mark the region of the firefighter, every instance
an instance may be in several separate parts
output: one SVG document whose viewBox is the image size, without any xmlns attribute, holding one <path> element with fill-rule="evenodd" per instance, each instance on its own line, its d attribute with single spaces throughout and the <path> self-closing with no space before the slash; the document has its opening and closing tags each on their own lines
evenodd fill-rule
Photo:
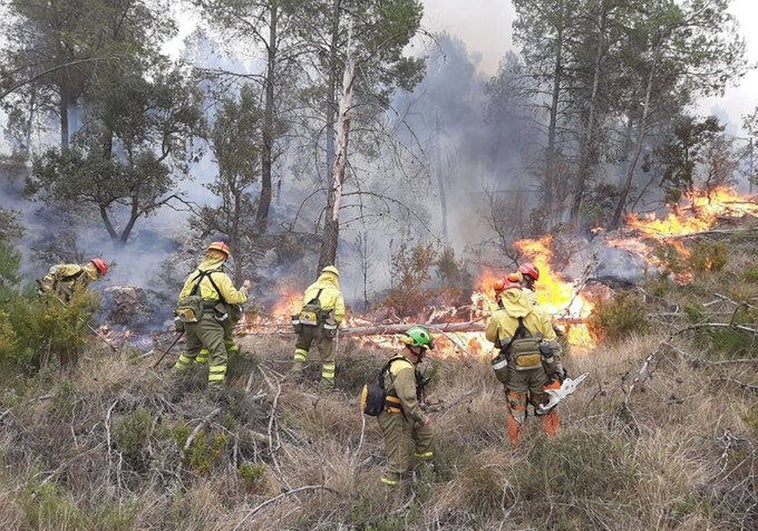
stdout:
<svg viewBox="0 0 758 531">
<path fill-rule="evenodd" d="M 334 388 L 335 382 L 335 354 L 333 350 L 333 340 L 344 317 L 345 311 L 344 299 L 339 284 L 339 271 L 335 266 L 329 265 L 323 268 L 316 282 L 307 287 L 303 296 L 304 306 L 300 313 L 292 318 L 297 336 L 295 347 L 294 360 L 290 373 L 290 379 L 299 379 L 302 374 L 311 346 L 315 344 L 318 348 L 321 356 L 322 366 L 320 385 L 325 389 L 330 390 Z"/>
<path fill-rule="evenodd" d="M 493 362 L 498 378 L 504 385 L 506 398 L 506 416 L 508 435 L 512 445 L 516 446 L 527 415 L 527 405 L 531 403 L 540 419 L 544 430 L 548 435 L 554 435 L 559 430 L 559 418 L 555 407 L 541 414 L 537 413 L 540 404 L 549 401 L 545 390 L 559 388 L 566 374 L 561 363 L 561 349 L 550 318 L 541 308 L 530 301 L 519 283 L 507 282 L 501 295 L 503 309 L 497 310 L 490 319 L 485 330 L 485 337 L 501 350 L 502 364 L 500 368 Z"/>
<path fill-rule="evenodd" d="M 54 293 L 62 299 L 68 302 L 75 290 L 86 288 L 90 282 L 99 280 L 109 272 L 109 265 L 101 258 L 97 257 L 92 259 L 87 263 L 82 265 L 70 263 L 59 264 L 51 267 L 43 279 L 37 281 L 39 286 L 38 290 L 38 294 Z"/>
<path fill-rule="evenodd" d="M 424 380 L 417 367 L 424 358 L 427 351 L 434 348 L 433 337 L 427 328 L 416 325 L 408 329 L 401 339 L 407 349 L 391 358 L 384 380 L 384 388 L 386 392 L 385 409 L 378 415 L 377 420 L 384 439 L 388 460 L 388 470 L 380 477 L 383 483 L 390 486 L 397 485 L 411 473 L 415 458 L 423 467 L 432 468 L 434 438 L 430 420 L 423 412 L 421 406 Z"/>
<path fill-rule="evenodd" d="M 536 288 L 535 283 L 539 278 L 539 270 L 532 262 L 526 262 L 518 266 L 516 273 L 509 275 L 510 280 L 521 283 L 522 287 L 526 294 L 528 299 L 534 304 L 538 304 L 536 294 Z"/>
<path fill-rule="evenodd" d="M 200 265 L 187 278 L 180 293 L 176 313 L 182 319 L 186 337 L 185 352 L 180 355 L 174 366 L 176 370 L 182 371 L 195 361 L 201 349 L 206 348 L 210 355 L 208 382 L 211 388 L 221 388 L 225 380 L 228 358 L 225 342 L 225 327 L 229 318 L 229 305 L 241 305 L 247 301 L 247 293 L 251 284 L 249 280 L 245 280 L 239 290 L 235 288 L 231 279 L 222 267 L 230 255 L 230 250 L 226 243 L 218 241 L 210 244 Z"/>
</svg>

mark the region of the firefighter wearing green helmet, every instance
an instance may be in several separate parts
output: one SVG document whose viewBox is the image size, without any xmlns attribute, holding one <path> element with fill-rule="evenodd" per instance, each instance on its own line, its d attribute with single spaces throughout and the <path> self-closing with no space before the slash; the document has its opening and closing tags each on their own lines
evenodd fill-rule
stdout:
<svg viewBox="0 0 758 531">
<path fill-rule="evenodd" d="M 322 367 L 320 385 L 326 389 L 333 389 L 335 384 L 335 371 L 336 367 L 333 343 L 337 330 L 345 315 L 345 307 L 344 300 L 339 283 L 339 271 L 334 265 L 328 265 L 322 269 L 318 279 L 312 284 L 307 287 L 303 295 L 304 306 L 299 313 L 292 316 L 292 323 L 297 335 L 293 364 L 290 373 L 290 379 L 299 379 L 302 373 L 312 345 L 317 346 L 321 355 Z"/>
<path fill-rule="evenodd" d="M 434 348 L 433 338 L 429 330 L 423 326 L 415 325 L 408 329 L 400 340 L 405 346 L 405 350 L 391 358 L 384 376 L 384 388 L 386 392 L 385 409 L 376 417 L 383 436 L 388 459 L 388 466 L 380 481 L 387 485 L 395 486 L 410 476 L 415 461 L 425 467 L 432 467 L 434 437 L 430 421 L 421 408 L 424 380 L 417 368 L 429 350 Z"/>
</svg>

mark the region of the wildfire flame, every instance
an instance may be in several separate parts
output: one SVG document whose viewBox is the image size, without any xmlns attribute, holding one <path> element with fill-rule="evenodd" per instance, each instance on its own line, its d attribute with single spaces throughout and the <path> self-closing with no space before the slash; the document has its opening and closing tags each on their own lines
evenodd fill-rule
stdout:
<svg viewBox="0 0 758 531">
<path fill-rule="evenodd" d="M 535 284 L 537 300 L 540 306 L 559 321 L 567 318 L 572 320 L 572 324 L 568 325 L 566 330 L 568 342 L 572 345 L 582 347 L 592 347 L 594 343 L 585 324 L 581 322 L 586 320 L 589 316 L 593 307 L 592 303 L 579 292 L 576 283 L 565 280 L 560 273 L 554 271 L 552 265 L 553 253 L 551 248 L 553 237 L 549 235 L 537 240 L 526 239 L 515 242 L 514 247 L 529 258 L 539 270 L 539 279 Z"/>
<path fill-rule="evenodd" d="M 743 197 L 730 188 L 720 187 L 710 190 L 696 190 L 686 195 L 687 204 L 670 206 L 671 211 L 661 220 L 654 213 L 644 214 L 631 213 L 626 219 L 627 225 L 638 232 L 668 246 L 675 251 L 678 257 L 685 259 L 690 256 L 690 252 L 679 238 L 710 230 L 720 218 L 738 218 L 747 215 L 758 216 L 758 204 Z M 608 241 L 618 247 L 632 251 L 646 259 L 651 265 L 662 266 L 661 261 L 646 243 L 636 239 L 626 238 Z M 674 278 L 679 284 L 686 284 L 692 280 L 692 274 L 687 271 L 675 273 Z"/>
<path fill-rule="evenodd" d="M 670 246 L 685 258 L 688 251 L 677 237 L 709 230 L 720 217 L 758 216 L 758 204 L 744 199 L 729 188 L 719 188 L 711 191 L 696 191 L 687 196 L 687 204 L 675 207 L 661 220 L 652 215 L 630 215 L 626 220 L 629 227 L 645 236 Z M 537 239 L 523 239 L 513 246 L 538 267 L 541 276 L 535 284 L 537 303 L 553 317 L 558 324 L 565 327 L 568 342 L 573 346 L 583 348 L 595 346 L 585 324 L 594 306 L 582 293 L 580 283 L 567 280 L 554 269 L 553 240 L 552 235 Z M 458 356 L 477 356 L 491 353 L 493 346 L 485 340 L 482 332 L 452 332 L 436 329 L 431 325 L 436 347 L 432 355 L 441 357 Z M 476 281 L 468 312 L 471 323 L 481 323 L 497 309 L 494 286 L 504 278 L 508 272 L 485 269 Z M 303 303 L 301 292 L 284 288 L 277 302 L 265 318 L 246 321 L 245 328 L 280 333 L 288 327 L 290 316 L 301 308 Z M 643 238 L 610 239 L 606 242 L 633 251 L 655 265 L 656 258 Z M 397 350 L 402 348 L 398 334 L 366 334 L 352 337 L 361 344 L 370 343 L 379 347 Z M 455 322 L 457 307 L 434 307 L 426 322 Z M 368 316 L 347 315 L 342 327 L 372 327 L 378 322 Z M 393 322 L 397 324 L 403 318 L 394 316 Z"/>
</svg>

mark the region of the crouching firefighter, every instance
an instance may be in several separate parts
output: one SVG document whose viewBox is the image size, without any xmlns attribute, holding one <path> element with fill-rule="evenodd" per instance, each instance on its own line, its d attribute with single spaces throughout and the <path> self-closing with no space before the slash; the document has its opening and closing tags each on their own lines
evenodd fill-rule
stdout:
<svg viewBox="0 0 758 531">
<path fill-rule="evenodd" d="M 540 417 L 544 431 L 549 435 L 555 435 L 559 428 L 559 418 L 555 407 L 545 411 L 539 404 L 546 404 L 549 400 L 546 390 L 559 388 L 565 376 L 560 357 L 560 347 L 549 316 L 542 309 L 531 302 L 518 283 L 507 282 L 501 295 L 502 308 L 494 312 L 487 325 L 485 332 L 486 339 L 494 343 L 501 353 L 491 361 L 497 378 L 504 385 L 506 398 L 506 417 L 508 436 L 514 447 L 517 443 L 527 416 L 527 404 L 532 403 L 536 415 Z"/>
<path fill-rule="evenodd" d="M 424 468 L 432 468 L 434 438 L 430 420 L 421 409 L 424 380 L 417 367 L 424 358 L 427 351 L 434 348 L 432 336 L 428 329 L 422 326 L 413 326 L 407 330 L 401 340 L 405 344 L 406 350 L 390 359 L 384 375 L 384 387 L 386 394 L 384 410 L 379 413 L 377 420 L 384 439 L 388 460 L 387 470 L 381 477 L 381 481 L 386 485 L 394 486 L 409 476 L 413 469 L 414 461 Z"/>
<path fill-rule="evenodd" d="M 77 289 L 86 289 L 91 282 L 99 280 L 109 272 L 109 265 L 101 258 L 97 257 L 92 259 L 86 264 L 81 265 L 70 263 L 59 264 L 52 266 L 42 280 L 37 280 L 39 296 L 49 293 L 53 293 L 63 301 L 68 302 Z"/>
<path fill-rule="evenodd" d="M 176 370 L 184 370 L 195 361 L 201 349 L 206 348 L 210 354 L 208 383 L 212 387 L 222 387 L 226 376 L 228 357 L 225 341 L 225 323 L 229 318 L 229 305 L 240 305 L 246 302 L 251 281 L 245 280 L 239 290 L 235 288 L 231 279 L 223 269 L 223 265 L 229 257 L 231 249 L 223 242 L 213 242 L 208 247 L 204 258 L 196 270 L 188 276 L 180 293 L 175 313 L 182 322 L 186 333 L 186 350 L 179 357 L 174 366 Z"/>
<path fill-rule="evenodd" d="M 321 356 L 322 366 L 320 385 L 326 389 L 333 389 L 335 384 L 335 373 L 336 367 L 333 343 L 337 330 L 345 315 L 345 306 L 343 296 L 339 284 L 339 270 L 335 267 L 330 265 L 323 268 L 316 282 L 307 287 L 303 295 L 303 299 L 306 303 L 298 314 L 292 315 L 292 323 L 297 336 L 293 364 L 290 371 L 290 378 L 297 380 L 302 374 L 305 363 L 312 345 L 317 345 Z"/>
</svg>

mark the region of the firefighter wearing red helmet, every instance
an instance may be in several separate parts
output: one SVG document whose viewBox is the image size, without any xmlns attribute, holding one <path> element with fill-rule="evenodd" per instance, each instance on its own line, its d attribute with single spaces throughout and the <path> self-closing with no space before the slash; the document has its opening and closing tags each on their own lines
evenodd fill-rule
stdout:
<svg viewBox="0 0 758 531">
<path fill-rule="evenodd" d="M 180 355 L 174 366 L 176 370 L 183 371 L 191 365 L 204 347 L 210 354 L 208 383 L 211 388 L 222 388 L 226 376 L 228 357 L 225 341 L 226 332 L 225 325 L 229 319 L 230 305 L 241 305 L 247 301 L 247 293 L 251 285 L 250 280 L 245 280 L 240 288 L 236 289 L 231 279 L 222 267 L 232 253 L 225 242 L 213 242 L 208 246 L 205 256 L 195 271 L 190 274 L 185 281 L 179 296 L 175 314 L 182 323 L 186 334 L 185 352 Z"/>
<path fill-rule="evenodd" d="M 107 274 L 109 270 L 109 266 L 106 261 L 99 257 L 94 257 L 87 264 L 64 263 L 52 266 L 43 279 L 37 281 L 39 286 L 38 293 L 41 295 L 47 293 L 53 293 L 65 300 L 68 301 L 76 290 L 84 289 L 88 286 L 90 282 L 98 280 Z"/>
<path fill-rule="evenodd" d="M 506 397 L 506 416 L 508 435 L 512 444 L 516 446 L 527 415 L 527 407 L 530 402 L 537 413 L 540 404 L 547 400 L 546 390 L 560 386 L 565 374 L 560 358 L 561 350 L 549 316 L 538 306 L 531 302 L 519 283 L 509 282 L 501 294 L 502 308 L 494 312 L 486 327 L 485 337 L 502 351 L 492 362 L 497 377 L 505 387 Z M 539 416 L 544 430 L 549 435 L 556 434 L 560 426 L 557 412 L 554 408 Z"/>
</svg>

